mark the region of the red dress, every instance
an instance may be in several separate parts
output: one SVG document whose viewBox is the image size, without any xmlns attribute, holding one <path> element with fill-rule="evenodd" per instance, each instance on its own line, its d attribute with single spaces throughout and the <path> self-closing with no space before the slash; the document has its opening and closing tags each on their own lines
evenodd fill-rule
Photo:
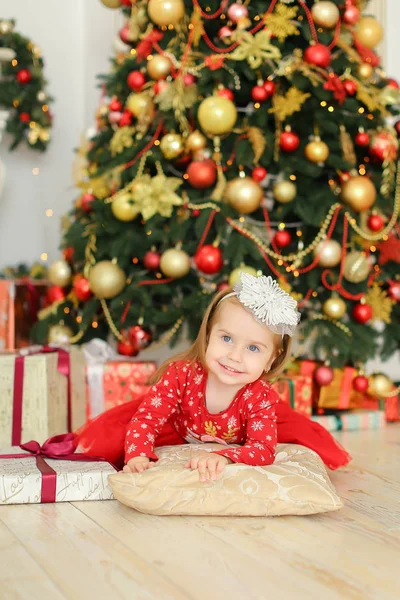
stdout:
<svg viewBox="0 0 400 600">
<path fill-rule="evenodd" d="M 206 406 L 205 395 L 207 372 L 200 363 L 172 362 L 159 381 L 151 387 L 148 393 L 138 399 L 110 410 L 96 418 L 77 432 L 80 450 L 90 455 L 101 456 L 119 466 L 136 456 L 146 456 L 157 461 L 153 447 L 188 443 L 217 442 L 222 446 L 216 453 L 226 456 L 234 462 L 261 466 L 274 463 L 276 443 L 297 443 L 315 450 L 330 468 L 334 469 L 349 463 L 350 457 L 328 432 L 318 424 L 292 410 L 287 404 L 280 402 L 278 396 L 269 383 L 260 379 L 241 388 L 227 409 L 217 414 L 209 413 Z M 236 443 L 237 447 L 227 446 Z"/>
</svg>

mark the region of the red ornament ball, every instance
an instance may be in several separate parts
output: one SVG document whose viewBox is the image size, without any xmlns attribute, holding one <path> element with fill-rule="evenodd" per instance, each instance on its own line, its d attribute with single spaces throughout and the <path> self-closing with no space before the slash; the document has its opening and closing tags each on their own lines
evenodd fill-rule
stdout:
<svg viewBox="0 0 400 600">
<path fill-rule="evenodd" d="M 23 123 L 28 123 L 31 119 L 31 117 L 29 113 L 25 112 L 21 112 L 19 115 L 19 120 Z"/>
<path fill-rule="evenodd" d="M 132 0 L 120 0 L 121 4 L 125 6 L 132 6 Z"/>
<path fill-rule="evenodd" d="M 84 277 L 80 277 L 75 280 L 73 285 L 73 289 L 78 299 L 82 302 L 86 302 L 92 297 L 92 293 L 90 289 L 88 280 Z"/>
<path fill-rule="evenodd" d="M 381 215 L 375 214 L 371 214 L 368 219 L 367 224 L 368 227 L 371 231 L 378 232 L 383 229 L 384 225 L 384 220 Z"/>
<path fill-rule="evenodd" d="M 223 26 L 218 32 L 218 38 L 221 39 L 232 36 L 233 32 L 231 28 L 227 26 Z"/>
<path fill-rule="evenodd" d="M 61 286 L 53 285 L 48 290 L 46 295 L 46 299 L 49 304 L 53 304 L 54 302 L 59 301 L 64 299 L 66 295 L 64 290 Z"/>
<path fill-rule="evenodd" d="M 210 159 L 199 161 L 192 161 L 189 165 L 186 172 L 188 176 L 187 180 L 191 186 L 198 189 L 202 189 L 207 188 L 213 185 L 217 178 L 217 171 L 215 163 Z"/>
<path fill-rule="evenodd" d="M 353 308 L 352 312 L 352 316 L 355 321 L 361 324 L 365 324 L 371 319 L 373 315 L 373 311 L 372 307 L 368 304 L 357 303 Z"/>
<path fill-rule="evenodd" d="M 121 111 L 122 107 L 122 105 L 120 101 L 116 98 L 114 98 L 110 101 L 109 106 L 109 110 L 113 112 Z"/>
<path fill-rule="evenodd" d="M 131 125 L 133 116 L 131 112 L 127 110 L 124 110 L 118 124 L 119 124 L 120 127 L 122 127 Z"/>
<path fill-rule="evenodd" d="M 230 286 L 228 282 L 222 281 L 218 286 L 218 292 L 225 290 L 229 288 L 230 288 Z"/>
<path fill-rule="evenodd" d="M 251 93 L 252 100 L 255 102 L 263 102 L 267 100 L 269 96 L 267 91 L 264 87 L 263 85 L 257 85 L 252 88 Z"/>
<path fill-rule="evenodd" d="M 234 23 L 238 23 L 241 19 L 244 19 L 248 17 L 248 11 L 247 7 L 242 4 L 238 3 L 233 3 L 228 9 L 227 14 L 230 20 L 234 22 Z"/>
<path fill-rule="evenodd" d="M 160 261 L 161 257 L 160 254 L 155 251 L 150 250 L 146 252 L 143 259 L 143 263 L 146 269 L 150 271 L 156 271 L 159 269 Z"/>
<path fill-rule="evenodd" d="M 388 294 L 392 299 L 396 301 L 400 301 L 400 281 L 392 281 L 389 283 Z"/>
<path fill-rule="evenodd" d="M 387 159 L 392 160 L 396 160 L 398 152 L 397 146 L 391 134 L 383 131 L 376 134 L 373 138 L 370 145 L 369 152 L 370 156 L 377 161 L 382 162 Z"/>
<path fill-rule="evenodd" d="M 268 173 L 266 169 L 262 166 L 258 166 L 253 169 L 252 173 L 252 177 L 255 181 L 260 182 L 264 180 Z"/>
<path fill-rule="evenodd" d="M 270 97 L 274 94 L 276 90 L 276 86 L 274 82 L 270 80 L 267 79 L 263 84 L 264 89 L 267 91 L 268 95 L 268 97 Z"/>
<path fill-rule="evenodd" d="M 297 150 L 300 144 L 300 140 L 299 136 L 295 133 L 291 131 L 283 131 L 280 136 L 280 146 L 283 151 L 288 152 L 293 152 Z"/>
<path fill-rule="evenodd" d="M 169 83 L 167 81 L 163 80 L 160 80 L 156 81 L 153 87 L 154 93 L 157 95 L 161 93 L 169 87 Z"/>
<path fill-rule="evenodd" d="M 342 184 L 350 180 L 351 176 L 350 172 L 346 171 L 343 171 L 339 173 L 339 180 L 341 184 Z"/>
<path fill-rule="evenodd" d="M 136 70 L 130 72 L 127 77 L 127 86 L 134 91 L 139 92 L 142 88 L 146 81 L 146 79 L 144 75 L 141 71 Z"/>
<path fill-rule="evenodd" d="M 73 257 L 74 253 L 74 248 L 72 247 L 67 247 L 62 250 L 62 252 L 64 259 L 68 262 L 72 262 Z"/>
<path fill-rule="evenodd" d="M 326 386 L 330 384 L 334 377 L 334 373 L 333 371 L 330 367 L 323 365 L 321 366 L 320 366 L 316 369 L 314 374 L 314 378 L 318 385 L 322 386 Z"/>
<path fill-rule="evenodd" d="M 398 121 L 394 124 L 394 127 L 399 137 L 400 137 L 400 120 Z"/>
<path fill-rule="evenodd" d="M 192 74 L 190 73 L 186 73 L 183 78 L 183 82 L 185 86 L 193 85 L 197 81 L 196 77 Z"/>
<path fill-rule="evenodd" d="M 395 89 L 399 89 L 399 84 L 396 80 L 392 78 L 388 78 L 387 81 L 388 81 L 387 86 Z"/>
<path fill-rule="evenodd" d="M 117 344 L 117 352 L 122 355 L 125 356 L 135 356 L 139 353 L 138 352 L 128 341 L 125 340 L 121 341 Z"/>
<path fill-rule="evenodd" d="M 92 211 L 92 204 L 95 199 L 94 195 L 88 192 L 84 194 L 83 194 L 81 198 L 81 208 L 84 212 L 88 213 Z"/>
<path fill-rule="evenodd" d="M 356 6 L 352 5 L 348 5 L 343 15 L 343 21 L 348 25 L 355 25 L 358 21 L 360 17 L 360 11 Z"/>
<path fill-rule="evenodd" d="M 356 135 L 354 139 L 356 145 L 362 147 L 366 147 L 369 145 L 370 141 L 370 135 L 366 132 L 359 131 Z"/>
<path fill-rule="evenodd" d="M 343 85 L 347 94 L 350 96 L 354 96 L 356 94 L 357 90 L 357 84 L 354 80 L 348 79 L 343 82 Z"/>
<path fill-rule="evenodd" d="M 221 250 L 219 248 L 212 245 L 206 245 L 201 247 L 199 251 L 195 253 L 194 260 L 196 265 L 198 269 L 202 272 L 206 274 L 214 274 L 220 271 L 223 265 L 223 259 Z"/>
<path fill-rule="evenodd" d="M 129 25 L 126 25 L 120 29 L 119 34 L 121 41 L 128 45 L 132 43 L 130 32 Z"/>
<path fill-rule="evenodd" d="M 16 77 L 17 81 L 21 84 L 26 84 L 30 82 L 31 80 L 31 74 L 29 70 L 27 69 L 22 69 L 17 72 Z"/>
<path fill-rule="evenodd" d="M 317 43 L 317 44 L 310 46 L 305 50 L 304 55 L 304 59 L 307 63 L 312 64 L 318 66 L 322 68 L 326 68 L 330 65 L 331 61 L 331 52 L 328 47 L 322 44 Z"/>
<path fill-rule="evenodd" d="M 354 379 L 352 383 L 353 387 L 354 390 L 358 392 L 364 393 L 368 390 L 369 384 L 368 378 L 364 376 L 359 375 L 354 378 Z"/>
<path fill-rule="evenodd" d="M 228 88 L 222 88 L 217 91 L 217 95 L 221 97 L 226 98 L 229 100 L 234 101 L 234 93 Z"/>
<path fill-rule="evenodd" d="M 280 248 L 286 247 L 287 246 L 291 243 L 292 239 L 291 234 L 285 229 L 276 232 L 274 239 L 275 244 Z"/>
<path fill-rule="evenodd" d="M 196 217 L 200 216 L 201 212 L 199 209 L 193 209 L 192 214 L 192 216 Z"/>
<path fill-rule="evenodd" d="M 137 353 L 143 350 L 149 346 L 152 340 L 152 335 L 149 329 L 136 325 L 130 328 L 127 333 L 128 343 L 135 349 Z"/>
</svg>

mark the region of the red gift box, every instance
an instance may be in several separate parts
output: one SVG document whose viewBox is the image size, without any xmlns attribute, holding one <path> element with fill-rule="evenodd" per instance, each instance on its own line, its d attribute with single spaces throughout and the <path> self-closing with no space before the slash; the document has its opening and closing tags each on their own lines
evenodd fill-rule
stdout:
<svg viewBox="0 0 400 600">
<path fill-rule="evenodd" d="M 285 373 L 285 376 L 274 382 L 272 387 L 278 394 L 281 400 L 291 405 L 292 408 L 297 412 L 306 416 L 310 417 L 312 413 L 312 378 L 307 372 L 307 368 L 304 373 L 300 364 L 300 373 L 294 373 L 290 371 Z"/>
<path fill-rule="evenodd" d="M 94 417 L 109 409 L 133 400 L 146 393 L 149 388 L 148 382 L 150 378 L 156 371 L 156 363 L 148 361 L 144 362 L 124 360 L 112 360 L 108 361 L 103 364 L 88 364 L 86 368 L 87 378 L 87 418 L 89 419 Z"/>
<path fill-rule="evenodd" d="M 0 280 L 0 351 L 11 351 L 28 346 L 30 342 L 30 333 L 33 326 L 37 319 L 38 311 L 45 307 L 46 299 L 49 283 L 43 280 L 34 280 L 26 278 L 12 280 Z"/>
</svg>

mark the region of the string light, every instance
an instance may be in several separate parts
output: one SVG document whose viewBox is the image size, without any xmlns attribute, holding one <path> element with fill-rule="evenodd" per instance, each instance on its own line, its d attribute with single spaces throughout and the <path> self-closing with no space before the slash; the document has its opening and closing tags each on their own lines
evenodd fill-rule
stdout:
<svg viewBox="0 0 400 600">
<path fill-rule="evenodd" d="M 65 307 L 64 309 L 64 313 L 67 314 L 71 313 L 70 312 L 70 308 L 69 307 Z"/>
<path fill-rule="evenodd" d="M 12 66 L 15 67 L 18 65 L 18 61 L 17 59 L 13 59 L 11 62 Z"/>
<path fill-rule="evenodd" d="M 46 212 L 46 216 L 48 217 L 52 217 L 53 215 L 53 210 L 51 209 L 47 209 Z"/>
<path fill-rule="evenodd" d="M 98 323 L 97 321 L 93 321 L 92 324 L 92 328 L 96 329 L 98 327 Z"/>
<path fill-rule="evenodd" d="M 36 167 L 32 169 L 33 176 L 34 174 L 35 176 L 38 175 L 40 171 L 38 167 Z"/>
<path fill-rule="evenodd" d="M 48 257 L 47 253 L 43 253 L 40 255 L 40 259 L 43 261 L 47 261 Z"/>
<path fill-rule="evenodd" d="M 82 322 L 82 318 L 80 315 L 76 317 L 76 321 L 77 323 L 81 323 Z"/>
</svg>

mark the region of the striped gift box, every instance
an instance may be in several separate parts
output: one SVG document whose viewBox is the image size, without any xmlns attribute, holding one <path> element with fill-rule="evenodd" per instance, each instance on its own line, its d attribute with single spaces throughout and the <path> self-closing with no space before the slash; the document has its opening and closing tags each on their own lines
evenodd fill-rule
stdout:
<svg viewBox="0 0 400 600">
<path fill-rule="evenodd" d="M 316 421 L 329 431 L 351 431 L 373 429 L 378 429 L 384 427 L 386 423 L 385 417 L 385 413 L 382 411 L 355 410 L 350 412 L 344 413 L 342 412 L 334 414 L 317 416 L 312 416 L 312 420 Z"/>
</svg>

